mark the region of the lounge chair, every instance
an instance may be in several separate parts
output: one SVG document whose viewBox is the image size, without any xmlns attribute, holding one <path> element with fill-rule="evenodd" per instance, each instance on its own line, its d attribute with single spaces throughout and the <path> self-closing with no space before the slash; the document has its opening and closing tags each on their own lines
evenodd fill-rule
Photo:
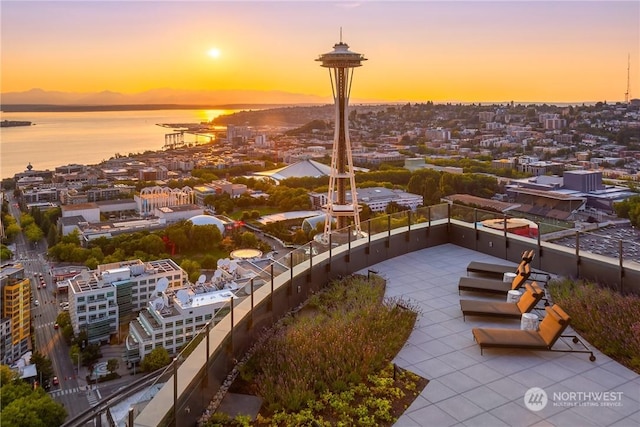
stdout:
<svg viewBox="0 0 640 427">
<path fill-rule="evenodd" d="M 459 281 L 459 294 L 461 291 L 478 292 L 484 293 L 503 294 L 506 296 L 509 290 L 516 290 L 523 286 L 530 276 L 531 272 L 529 264 L 521 262 L 516 274 L 511 283 L 500 280 L 474 277 L 461 277 Z"/>
<path fill-rule="evenodd" d="M 470 273 L 475 273 L 489 278 L 502 279 L 504 273 L 515 272 L 517 268 L 510 265 L 473 261 L 467 265 L 467 276 Z M 521 262 L 531 263 L 535 255 L 534 250 L 523 251 L 522 255 Z"/>
<path fill-rule="evenodd" d="M 523 313 L 528 313 L 540 302 L 545 294 L 544 290 L 535 282 L 524 284 L 525 292 L 516 303 L 501 301 L 467 300 L 460 300 L 460 304 L 463 315 L 463 320 L 466 320 L 466 316 L 486 316 L 504 318 L 516 318 L 520 319 Z"/>
<path fill-rule="evenodd" d="M 556 304 L 551 307 L 545 307 L 546 315 L 539 325 L 539 331 L 529 330 L 498 328 L 472 328 L 474 339 L 480 346 L 482 355 L 485 348 L 510 348 L 534 350 L 549 351 L 567 352 L 590 353 L 590 360 L 595 361 L 595 356 L 577 336 L 573 335 L 561 335 L 570 323 L 570 318 L 564 310 Z M 573 343 L 580 343 L 586 350 L 575 349 L 566 343 L 570 349 L 554 349 L 552 348 L 558 339 L 564 338 L 572 338 Z"/>
</svg>

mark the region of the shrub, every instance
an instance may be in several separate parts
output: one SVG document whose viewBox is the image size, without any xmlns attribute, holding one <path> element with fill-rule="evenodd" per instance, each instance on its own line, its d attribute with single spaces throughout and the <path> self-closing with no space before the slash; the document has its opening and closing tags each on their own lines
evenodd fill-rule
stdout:
<svg viewBox="0 0 640 427">
<path fill-rule="evenodd" d="M 254 355 L 246 367 L 256 371 L 243 373 L 244 378 L 254 378 L 260 395 L 271 410 L 300 411 L 330 384 L 334 393 L 346 393 L 353 384 L 350 380 L 365 378 L 383 369 L 401 348 L 413 328 L 418 313 L 409 309 L 399 309 L 397 300 L 384 300 L 384 282 L 380 277 L 370 282 L 364 277 L 352 276 L 338 283 L 331 284 L 327 290 L 316 295 L 313 300 L 313 315 L 309 315 L 302 309 L 298 315 L 276 325 L 274 335 Z"/>
<path fill-rule="evenodd" d="M 571 317 L 571 323 L 574 329 L 583 336 L 586 340 L 605 354 L 639 373 L 640 372 L 640 297 L 633 295 L 622 295 L 610 289 L 601 287 L 593 283 L 562 279 L 550 282 L 549 290 L 555 303 L 559 304 Z"/>
</svg>

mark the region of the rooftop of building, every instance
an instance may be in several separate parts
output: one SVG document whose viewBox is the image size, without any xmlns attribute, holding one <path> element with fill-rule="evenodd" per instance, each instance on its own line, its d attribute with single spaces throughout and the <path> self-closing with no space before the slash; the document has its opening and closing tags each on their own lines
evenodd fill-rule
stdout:
<svg viewBox="0 0 640 427">
<path fill-rule="evenodd" d="M 386 296 L 407 298 L 418 305 L 421 314 L 409 339 L 394 360 L 397 365 L 430 379 L 427 386 L 394 425 L 398 427 L 421 426 L 427 419 L 431 425 L 446 426 L 621 426 L 639 425 L 640 421 L 640 376 L 589 346 L 595 352 L 596 362 L 590 362 L 586 354 L 506 349 L 488 349 L 482 354 L 470 330 L 476 327 L 489 327 L 520 328 L 519 320 L 497 320 L 470 316 L 464 321 L 460 307 L 460 299 L 480 298 L 474 295 L 458 294 L 458 280 L 467 275 L 466 266 L 470 261 L 477 261 L 515 265 L 500 259 L 451 244 L 445 244 L 396 257 L 368 267 L 387 279 Z M 556 396 L 564 392 L 605 392 L 621 392 L 620 406 L 588 405 L 560 401 Z M 548 404 L 540 411 L 528 410 L 524 399 L 525 393 L 533 387 L 541 387 L 548 395 Z"/>
<path fill-rule="evenodd" d="M 77 211 L 81 210 L 94 209 L 99 209 L 99 206 L 94 202 L 88 202 L 90 203 L 86 203 L 67 205 L 63 205 L 61 206 L 62 212 Z"/>
</svg>

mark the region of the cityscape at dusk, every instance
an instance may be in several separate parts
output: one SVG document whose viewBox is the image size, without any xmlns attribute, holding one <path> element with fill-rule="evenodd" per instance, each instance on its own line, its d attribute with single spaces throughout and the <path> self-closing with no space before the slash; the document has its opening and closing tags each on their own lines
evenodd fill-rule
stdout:
<svg viewBox="0 0 640 427">
<path fill-rule="evenodd" d="M 630 94 L 639 93 L 640 5 L 637 1 L 384 1 L 340 2 L 206 1 L 178 2 L 160 1 L 2 1 L 2 94 L 22 92 L 37 88 L 47 91 L 83 93 L 112 92 L 131 95 L 158 89 L 189 90 L 193 98 L 182 102 L 200 101 L 198 91 L 265 91 L 254 98 L 256 103 L 282 102 L 268 91 L 276 91 L 307 96 L 296 100 L 310 102 L 332 102 L 324 75 L 313 60 L 339 41 L 341 27 L 344 42 L 369 59 L 354 85 L 352 102 L 545 102 L 554 103 L 622 101 L 627 87 L 627 72 L 630 67 Z M 223 105 L 236 98 L 219 95 L 207 101 Z"/>
<path fill-rule="evenodd" d="M 465 426 L 635 427 L 640 425 L 640 1 L 161 1 L 9 1 L 1 1 L 0 124 L 0 418 L 2 427 L 68 427 L 373 426 L 390 427 Z"/>
</svg>

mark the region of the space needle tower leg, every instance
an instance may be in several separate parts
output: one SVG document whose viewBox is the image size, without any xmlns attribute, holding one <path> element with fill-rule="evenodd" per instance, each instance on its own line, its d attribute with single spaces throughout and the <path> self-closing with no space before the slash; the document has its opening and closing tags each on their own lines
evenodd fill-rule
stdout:
<svg viewBox="0 0 640 427">
<path fill-rule="evenodd" d="M 322 238 L 322 242 L 328 242 L 334 219 L 337 229 L 343 231 L 352 223 L 354 233 L 358 238 L 361 234 L 360 220 L 359 215 L 361 208 L 358 204 L 354 170 L 348 124 L 348 104 L 353 76 L 353 69 L 362 65 L 362 61 L 366 60 L 363 55 L 350 51 L 348 45 L 341 41 L 335 45 L 332 52 L 320 55 L 317 61 L 322 62 L 321 66 L 328 68 L 331 82 L 335 108 L 335 125 L 327 201 L 323 208 L 326 215 L 324 231 Z M 347 201 L 347 191 L 351 192 L 351 201 Z"/>
</svg>

